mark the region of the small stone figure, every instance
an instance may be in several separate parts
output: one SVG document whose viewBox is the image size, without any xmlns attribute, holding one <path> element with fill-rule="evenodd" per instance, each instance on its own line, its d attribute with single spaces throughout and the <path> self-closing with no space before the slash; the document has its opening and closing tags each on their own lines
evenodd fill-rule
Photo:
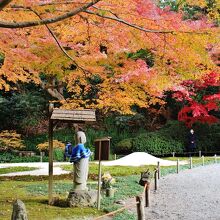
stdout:
<svg viewBox="0 0 220 220">
<path fill-rule="evenodd" d="M 141 186 L 145 186 L 145 184 L 149 184 L 150 180 L 150 176 L 151 174 L 148 168 L 147 171 L 143 172 L 141 172 L 141 179 L 140 177 L 139 183 Z"/>
</svg>

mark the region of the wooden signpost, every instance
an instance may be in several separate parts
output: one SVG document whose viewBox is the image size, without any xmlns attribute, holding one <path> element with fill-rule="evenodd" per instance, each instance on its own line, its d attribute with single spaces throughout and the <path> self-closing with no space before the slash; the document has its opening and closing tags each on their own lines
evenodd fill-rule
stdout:
<svg viewBox="0 0 220 220">
<path fill-rule="evenodd" d="M 91 122 L 96 121 L 96 119 L 95 110 L 90 109 L 78 110 L 69 110 L 53 108 L 53 104 L 51 103 L 50 102 L 49 110 L 50 114 L 49 123 L 49 184 L 48 188 L 49 194 L 49 204 L 51 205 L 53 202 L 52 194 L 53 188 L 53 131 L 54 125 L 55 125 L 60 121 L 64 122 L 79 123 Z"/>
</svg>

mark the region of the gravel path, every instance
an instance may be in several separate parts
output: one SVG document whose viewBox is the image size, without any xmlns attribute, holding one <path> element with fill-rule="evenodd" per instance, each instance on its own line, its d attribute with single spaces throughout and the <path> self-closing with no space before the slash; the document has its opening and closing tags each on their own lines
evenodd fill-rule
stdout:
<svg viewBox="0 0 220 220">
<path fill-rule="evenodd" d="M 145 208 L 146 219 L 155 220 L 208 220 L 220 220 L 220 164 L 209 165 L 209 166 L 193 168 L 194 169 L 182 171 L 178 174 L 173 174 L 160 178 L 157 192 L 151 191 L 151 203 L 149 208 Z"/>
</svg>

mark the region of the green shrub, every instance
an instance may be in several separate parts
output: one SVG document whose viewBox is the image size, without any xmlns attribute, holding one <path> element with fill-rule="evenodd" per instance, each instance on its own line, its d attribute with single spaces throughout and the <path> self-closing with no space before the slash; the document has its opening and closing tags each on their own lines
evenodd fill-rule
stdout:
<svg viewBox="0 0 220 220">
<path fill-rule="evenodd" d="M 54 148 L 54 160 L 57 161 L 63 161 L 64 159 L 64 150 L 56 148 L 55 150 Z"/>
<path fill-rule="evenodd" d="M 0 153 L 0 163 L 11 163 L 28 162 L 40 162 L 40 158 L 39 156 L 23 157 L 17 155 L 13 153 L 5 152 L 4 153 Z M 46 156 L 43 157 L 43 162 L 47 162 L 48 161 L 48 157 Z"/>
<path fill-rule="evenodd" d="M 219 152 L 220 150 L 220 124 L 215 124 L 211 125 L 205 124 L 196 124 L 195 129 L 196 141 L 197 141 L 196 145 L 198 150 L 209 152 Z"/>
<path fill-rule="evenodd" d="M 182 153 L 184 148 L 184 145 L 180 142 L 163 136 L 159 133 L 155 132 L 150 132 L 148 133 L 139 135 L 137 138 L 133 138 L 132 142 L 133 148 L 132 146 L 133 151 L 136 151 L 147 152 L 151 154 L 156 155 L 170 154 L 171 152 Z"/>
<path fill-rule="evenodd" d="M 14 157 L 15 156 L 10 153 L 0 153 L 0 162 L 2 163 L 6 163 L 11 161 Z"/>
<path fill-rule="evenodd" d="M 180 142 L 185 145 L 187 144 L 188 137 L 188 133 L 189 131 L 185 125 L 181 122 L 175 121 L 170 120 L 172 121 L 168 121 L 162 128 L 155 132 L 165 137 L 168 139 L 171 139 Z"/>
<path fill-rule="evenodd" d="M 116 148 L 115 152 L 117 153 L 121 153 L 121 154 L 125 153 L 129 153 L 132 152 L 132 141 L 133 139 L 131 138 L 127 138 L 129 139 L 125 139 L 116 144 Z"/>
</svg>

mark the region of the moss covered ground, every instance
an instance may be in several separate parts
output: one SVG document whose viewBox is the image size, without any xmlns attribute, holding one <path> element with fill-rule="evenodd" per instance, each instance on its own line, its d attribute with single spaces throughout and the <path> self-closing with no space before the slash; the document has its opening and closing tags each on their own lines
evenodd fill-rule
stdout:
<svg viewBox="0 0 220 220">
<path fill-rule="evenodd" d="M 30 171 L 35 170 L 38 168 L 30 167 L 8 167 L 4 168 L 0 168 L 0 175 L 3 174 L 5 174 L 15 172 Z"/>
</svg>

